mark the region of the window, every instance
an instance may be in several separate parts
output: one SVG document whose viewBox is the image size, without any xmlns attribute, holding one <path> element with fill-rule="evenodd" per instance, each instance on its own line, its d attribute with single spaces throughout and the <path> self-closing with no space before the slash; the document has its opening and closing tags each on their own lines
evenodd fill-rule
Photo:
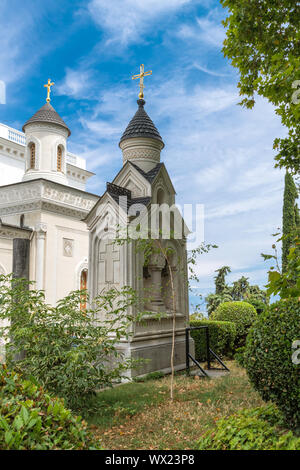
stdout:
<svg viewBox="0 0 300 470">
<path fill-rule="evenodd" d="M 162 204 L 165 202 L 165 194 L 163 190 L 163 189 L 159 188 L 161 189 L 158 189 L 157 194 L 157 204 L 161 205 Z"/>
<path fill-rule="evenodd" d="M 87 289 L 87 273 L 88 273 L 86 269 L 85 269 L 83 270 L 82 270 L 80 278 L 80 290 L 86 291 Z M 84 292 L 81 297 L 80 309 L 82 310 L 86 310 L 87 304 L 87 299 L 86 292 Z"/>
<path fill-rule="evenodd" d="M 60 146 L 58 146 L 57 151 L 57 171 L 62 172 L 62 147 Z"/>
<path fill-rule="evenodd" d="M 29 168 L 31 169 L 35 169 L 35 145 L 34 143 L 30 143 L 29 146 L 30 159 L 29 164 Z"/>
</svg>

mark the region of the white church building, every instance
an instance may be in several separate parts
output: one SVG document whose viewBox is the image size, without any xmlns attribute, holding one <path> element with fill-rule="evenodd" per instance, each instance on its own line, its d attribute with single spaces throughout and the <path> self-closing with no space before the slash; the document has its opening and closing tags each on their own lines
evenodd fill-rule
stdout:
<svg viewBox="0 0 300 470">
<path fill-rule="evenodd" d="M 172 340 L 172 298 L 165 260 L 162 256 L 155 256 L 145 267 L 143 255 L 134 249 L 134 242 L 116 246 L 110 242 L 116 237 L 116 227 L 111 223 L 117 217 L 126 223 L 150 211 L 153 204 L 172 206 L 175 202 L 175 191 L 165 165 L 161 161 L 161 153 L 164 143 L 156 127 L 144 109 L 145 101 L 139 98 L 137 111 L 122 136 L 119 144 L 123 158 L 123 165 L 102 196 L 86 192 L 86 182 L 93 174 L 86 169 L 86 163 L 83 158 L 68 152 L 67 141 L 71 133 L 70 129 L 51 105 L 48 92 L 48 100 L 23 126 L 22 132 L 0 123 L 0 274 L 13 274 L 35 281 L 37 288 L 45 291 L 46 301 L 53 305 L 72 290 L 88 287 L 92 299 L 108 287 L 132 286 L 142 299 L 145 289 L 152 289 L 152 295 L 145 306 L 149 313 L 144 321 L 133 323 L 130 339 L 119 344 L 127 357 L 148 359 L 139 374 L 159 370 L 169 372 Z M 185 368 L 185 330 L 188 320 L 188 301 L 186 241 L 183 236 L 163 241 L 165 247 L 171 247 L 174 254 L 171 268 L 174 274 L 176 294 L 176 332 L 175 369 Z M 161 319 L 157 319 L 157 312 L 164 312 Z"/>
</svg>

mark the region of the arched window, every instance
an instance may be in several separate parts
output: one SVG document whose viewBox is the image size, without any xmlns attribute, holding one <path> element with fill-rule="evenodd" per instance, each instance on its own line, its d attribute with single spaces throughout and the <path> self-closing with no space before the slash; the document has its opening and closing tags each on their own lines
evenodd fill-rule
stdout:
<svg viewBox="0 0 300 470">
<path fill-rule="evenodd" d="M 161 205 L 162 204 L 165 202 L 165 194 L 163 189 L 161 188 L 159 188 L 157 192 L 157 204 Z"/>
<path fill-rule="evenodd" d="M 29 168 L 31 169 L 35 169 L 35 159 L 36 153 L 35 148 L 35 144 L 31 142 L 29 145 L 30 159 L 29 164 Z"/>
<path fill-rule="evenodd" d="M 87 289 L 87 276 L 88 272 L 87 269 L 85 269 L 81 271 L 80 280 L 80 290 L 86 291 Z M 87 304 L 87 299 L 86 292 L 84 292 L 81 297 L 80 309 L 82 310 L 86 310 Z"/>
<path fill-rule="evenodd" d="M 57 149 L 57 171 L 62 172 L 62 159 L 63 151 L 61 146 L 58 146 Z"/>
</svg>

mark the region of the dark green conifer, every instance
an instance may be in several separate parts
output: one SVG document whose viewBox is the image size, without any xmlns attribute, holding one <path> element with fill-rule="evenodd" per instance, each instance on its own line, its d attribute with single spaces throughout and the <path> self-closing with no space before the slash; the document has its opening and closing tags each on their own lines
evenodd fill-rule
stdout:
<svg viewBox="0 0 300 470">
<path fill-rule="evenodd" d="M 282 271 L 285 272 L 287 264 L 287 257 L 295 235 L 296 236 L 297 224 L 299 224 L 299 210 L 296 201 L 298 194 L 297 189 L 292 176 L 289 172 L 286 172 L 285 179 L 284 195 L 283 206 L 283 215 L 282 230 L 283 234 L 282 247 Z"/>
</svg>

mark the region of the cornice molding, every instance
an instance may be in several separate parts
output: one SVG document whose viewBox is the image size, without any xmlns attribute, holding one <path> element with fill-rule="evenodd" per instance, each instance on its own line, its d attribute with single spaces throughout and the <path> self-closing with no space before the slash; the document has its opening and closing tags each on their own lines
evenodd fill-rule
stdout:
<svg viewBox="0 0 300 470">
<path fill-rule="evenodd" d="M 78 219 L 85 218 L 99 198 L 96 196 L 71 187 L 44 180 L 33 180 L 27 182 L 6 186 L 0 187 L 0 215 L 18 214 L 20 213 L 38 210 L 45 210 L 62 214 Z"/>
<path fill-rule="evenodd" d="M 1 225 L 0 223 L 0 238 L 12 239 L 19 238 L 26 239 L 30 239 L 32 232 L 29 230 L 24 230 L 13 227 L 11 227 L 7 225 Z"/>
</svg>

